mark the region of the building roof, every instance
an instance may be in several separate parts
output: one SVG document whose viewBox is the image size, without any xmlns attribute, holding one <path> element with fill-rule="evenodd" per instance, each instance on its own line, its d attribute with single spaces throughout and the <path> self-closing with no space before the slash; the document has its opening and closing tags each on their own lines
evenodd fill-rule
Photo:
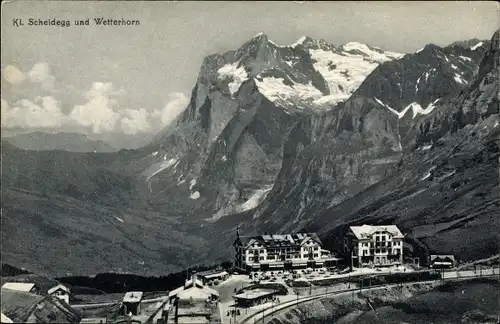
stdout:
<svg viewBox="0 0 500 324">
<path fill-rule="evenodd" d="M 271 295 L 277 292 L 277 290 L 261 289 L 255 289 L 247 291 L 233 296 L 234 298 L 239 299 L 253 300 L 256 299 Z"/>
<path fill-rule="evenodd" d="M 296 246 L 301 245 L 311 239 L 318 243 L 323 244 L 316 233 L 297 233 L 295 234 L 277 234 L 254 236 L 251 237 L 247 236 L 241 236 L 236 240 L 235 244 L 247 247 L 251 245 L 256 242 L 261 244 L 266 247 Z"/>
<path fill-rule="evenodd" d="M 455 258 L 454 255 L 431 255 L 430 258 L 431 262 L 455 262 Z"/>
<path fill-rule="evenodd" d="M 82 318 L 80 322 L 80 324 L 98 324 L 102 323 L 103 324 L 107 322 L 107 318 L 101 317 L 103 318 L 94 317 L 96 318 Z"/>
<path fill-rule="evenodd" d="M 190 287 L 186 288 L 185 286 L 182 286 L 174 290 L 169 293 L 169 298 L 172 297 L 177 296 L 185 291 L 187 291 L 193 289 L 200 289 L 204 291 L 209 295 L 212 295 L 219 296 L 219 293 L 215 290 L 203 285 L 199 286 L 198 285 L 195 287 Z"/>
<path fill-rule="evenodd" d="M 137 291 L 131 291 L 133 292 L 128 292 L 124 295 L 123 302 L 134 303 L 140 302 L 142 299 L 143 292 Z"/>
<path fill-rule="evenodd" d="M 204 275 L 203 277 L 207 279 L 216 278 L 224 276 L 226 276 L 229 274 L 225 271 L 221 271 L 223 272 L 211 273 L 213 274 Z"/>
<path fill-rule="evenodd" d="M 212 293 L 202 288 L 194 287 L 190 288 L 178 293 L 177 298 L 185 300 L 189 299 L 193 299 L 200 300 L 198 299 L 205 300 L 212 296 Z"/>
<path fill-rule="evenodd" d="M 361 239 L 370 238 L 375 232 L 380 231 L 385 231 L 389 232 L 395 237 L 403 237 L 402 233 L 396 225 L 365 225 L 367 224 L 360 226 L 351 226 L 350 228 L 351 230 L 358 239 Z"/>
<path fill-rule="evenodd" d="M 184 286 L 186 288 L 192 287 L 193 285 L 193 278 L 186 280 Z M 195 280 L 196 284 L 196 286 L 203 287 L 203 282 L 200 280 L 196 278 Z"/>
<path fill-rule="evenodd" d="M 33 283 L 27 283 L 11 282 L 7 282 L 2 285 L 2 289 L 7 289 L 14 290 L 18 291 L 29 292 L 34 288 L 37 286 Z"/>
<path fill-rule="evenodd" d="M 48 294 L 51 294 L 59 290 L 62 290 L 68 293 L 70 293 L 70 289 L 67 287 L 61 284 L 59 284 L 55 286 L 48 290 Z"/>
</svg>

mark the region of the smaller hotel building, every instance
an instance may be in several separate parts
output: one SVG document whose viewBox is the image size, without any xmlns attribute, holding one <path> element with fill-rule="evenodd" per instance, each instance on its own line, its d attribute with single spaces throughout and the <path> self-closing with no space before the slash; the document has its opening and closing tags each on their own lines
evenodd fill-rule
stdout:
<svg viewBox="0 0 500 324">
<path fill-rule="evenodd" d="M 350 264 L 351 268 L 355 267 L 386 266 L 403 265 L 403 246 L 404 236 L 397 226 L 393 225 L 379 225 L 375 226 L 369 225 L 363 225 L 361 226 L 351 226 L 347 234 L 344 239 L 344 251 L 350 255 L 351 260 Z"/>
<path fill-rule="evenodd" d="M 313 268 L 318 268 L 335 266 L 339 260 L 329 251 L 322 248 L 322 243 L 316 233 L 305 233 L 274 235 L 264 235 L 249 237 L 239 236 L 239 228 L 237 232 L 237 237 L 233 245 L 235 249 L 235 267 L 240 270 L 249 273 L 256 271 L 274 271 Z"/>
</svg>

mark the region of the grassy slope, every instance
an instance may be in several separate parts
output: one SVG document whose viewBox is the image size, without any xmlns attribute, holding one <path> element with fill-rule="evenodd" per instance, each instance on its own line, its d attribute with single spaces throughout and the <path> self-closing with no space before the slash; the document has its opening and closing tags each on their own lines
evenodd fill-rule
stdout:
<svg viewBox="0 0 500 324">
<path fill-rule="evenodd" d="M 199 262 L 200 258 L 207 258 L 206 251 L 207 242 L 198 236 L 189 234 L 177 224 L 177 219 L 168 217 L 160 213 L 146 212 L 115 208 L 83 201 L 65 196 L 57 195 L 45 196 L 14 189 L 7 189 L 2 192 L 3 213 L 2 218 L 2 257 L 4 262 L 27 268 L 37 273 L 50 275 L 50 277 L 63 276 L 69 273 L 76 275 L 93 274 L 106 271 L 128 271 L 138 274 L 165 274 Z"/>
</svg>

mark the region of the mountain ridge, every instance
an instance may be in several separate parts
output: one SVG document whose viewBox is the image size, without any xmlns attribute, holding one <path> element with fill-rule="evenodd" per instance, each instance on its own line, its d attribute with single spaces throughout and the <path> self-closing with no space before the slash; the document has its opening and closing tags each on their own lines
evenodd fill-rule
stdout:
<svg viewBox="0 0 500 324">
<path fill-rule="evenodd" d="M 54 133 L 49 133 L 38 131 L 35 132 L 19 134 L 7 137 L 2 137 L 2 139 L 22 149 L 43 151 L 60 150 L 71 152 L 97 152 L 101 153 L 108 152 L 114 152 L 119 151 L 103 141 L 90 139 L 84 134 L 64 132 Z"/>
</svg>

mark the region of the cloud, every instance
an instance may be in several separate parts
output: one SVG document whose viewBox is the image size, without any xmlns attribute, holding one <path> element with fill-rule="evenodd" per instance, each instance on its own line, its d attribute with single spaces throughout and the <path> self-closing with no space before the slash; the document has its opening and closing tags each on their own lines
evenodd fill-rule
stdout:
<svg viewBox="0 0 500 324">
<path fill-rule="evenodd" d="M 150 118 L 152 117 L 149 112 L 142 108 L 138 110 L 129 109 L 125 109 L 124 116 L 121 121 L 121 127 L 124 133 L 130 135 L 134 135 L 138 133 L 146 133 L 151 131 L 151 127 Z"/>
<path fill-rule="evenodd" d="M 122 90 L 116 90 L 111 82 L 94 82 L 89 89 L 80 95 L 84 98 L 83 103 L 73 106 L 68 113 L 61 110 L 59 102 L 52 96 L 37 97 L 33 100 L 22 99 L 11 105 L 2 96 L 2 127 L 13 128 L 52 128 L 79 129 L 83 128 L 95 134 L 112 133 L 123 133 L 128 135 L 153 134 L 168 126 L 187 106 L 189 99 L 186 95 L 180 92 L 170 93 L 168 103 L 161 109 L 148 110 L 144 108 L 136 109 L 120 106 L 119 98 L 126 92 Z M 13 66 L 6 70 L 11 82 L 21 82 L 22 76 L 29 79 L 32 84 L 44 84 L 53 86 L 55 79 L 52 75 L 48 63 L 41 62 L 34 65 L 32 69 L 25 75 L 18 69 Z"/>
<path fill-rule="evenodd" d="M 2 119 L 1 123 L 2 127 L 7 127 L 12 128 L 16 127 L 23 128 L 58 128 L 66 122 L 67 116 L 62 113 L 59 107 L 58 101 L 54 98 L 50 96 L 46 96 L 42 97 L 38 97 L 33 101 L 23 99 L 16 102 L 12 108 L 10 108 L 6 100 L 2 98 L 1 105 L 1 115 Z"/>
<path fill-rule="evenodd" d="M 187 106 L 189 102 L 189 98 L 183 93 L 179 92 L 174 92 L 169 95 L 169 101 L 162 110 L 156 110 L 153 114 L 153 118 L 160 118 L 162 127 L 165 127 L 169 125 L 184 111 Z"/>
<path fill-rule="evenodd" d="M 28 73 L 28 76 L 32 82 L 40 83 L 46 80 L 51 77 L 52 77 L 50 67 L 46 62 L 39 62 L 41 63 L 36 63 Z"/>
<path fill-rule="evenodd" d="M 48 91 L 55 91 L 55 85 L 56 81 L 55 77 L 51 74 L 51 70 L 49 64 L 45 62 L 39 62 L 34 65 L 31 70 L 27 74 L 31 82 L 37 83 L 41 83 L 42 88 Z"/>
<path fill-rule="evenodd" d="M 117 100 L 110 97 L 120 93 L 114 90 L 111 83 L 94 82 L 91 89 L 83 95 L 88 100 L 85 104 L 75 106 L 69 116 L 72 120 L 85 127 L 91 127 L 93 133 L 100 133 L 113 131 L 120 117 L 120 113 L 116 111 L 118 104 Z"/>
<path fill-rule="evenodd" d="M 11 84 L 19 84 L 23 82 L 26 78 L 26 75 L 19 69 L 16 66 L 12 65 L 7 65 L 4 69 L 3 73 L 3 77 L 5 81 Z"/>
</svg>

